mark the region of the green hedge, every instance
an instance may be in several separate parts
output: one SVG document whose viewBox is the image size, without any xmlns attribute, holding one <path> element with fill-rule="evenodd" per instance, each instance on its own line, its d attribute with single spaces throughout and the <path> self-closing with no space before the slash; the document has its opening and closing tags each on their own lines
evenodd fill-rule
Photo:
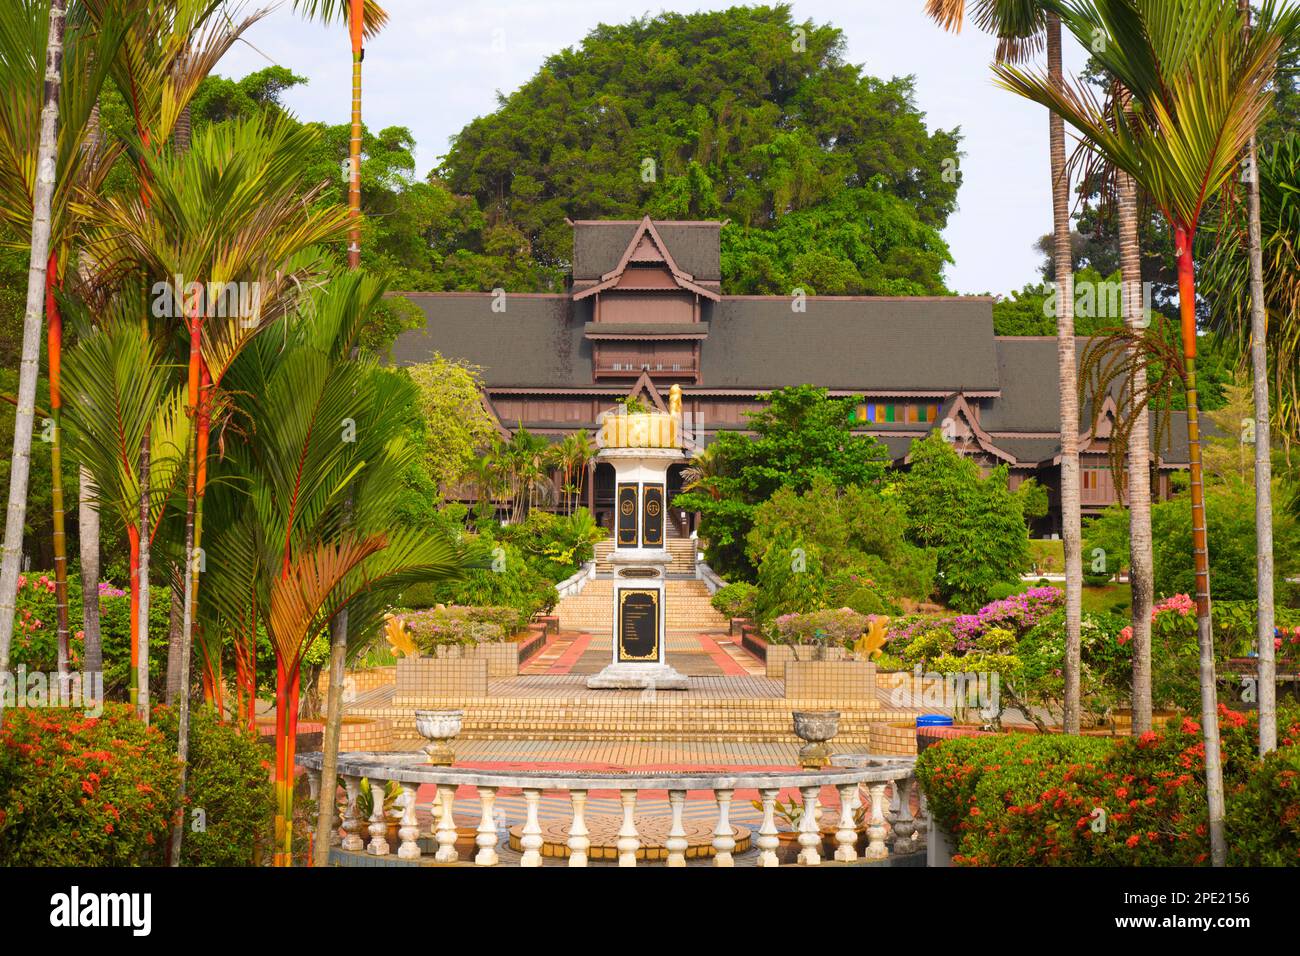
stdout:
<svg viewBox="0 0 1300 956">
<path fill-rule="evenodd" d="M 272 841 L 275 806 L 270 771 L 273 749 L 248 729 L 218 722 L 214 708 L 201 707 L 191 710 L 189 734 L 189 769 L 185 804 L 186 826 L 182 847 L 182 864 L 186 866 L 250 866 L 264 857 Z M 171 708 L 155 707 L 152 718 L 174 748 L 177 734 L 177 715 Z"/>
<path fill-rule="evenodd" d="M 1164 733 L 1121 738 L 1015 734 L 948 739 L 930 747 L 918 758 L 917 771 L 935 821 L 957 839 L 956 865 L 1050 865 L 1165 866 L 1205 864 L 1209 853 L 1203 747 L 1199 723 L 1188 718 Z M 1256 760 L 1257 720 L 1220 708 L 1230 862 L 1239 865 L 1300 864 L 1300 713 L 1280 714 L 1281 750 L 1266 761 Z"/>
</svg>

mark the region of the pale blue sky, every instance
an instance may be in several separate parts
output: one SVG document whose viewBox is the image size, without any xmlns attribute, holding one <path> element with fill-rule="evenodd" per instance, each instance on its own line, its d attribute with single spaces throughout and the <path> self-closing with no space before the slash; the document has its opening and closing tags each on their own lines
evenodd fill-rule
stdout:
<svg viewBox="0 0 1300 956">
<path fill-rule="evenodd" d="M 954 291 L 1006 293 L 1038 277 L 1034 241 L 1051 228 L 1046 110 L 993 86 L 989 66 L 996 43 L 971 28 L 956 36 L 944 33 L 923 15 L 923 0 L 798 0 L 793 3 L 794 19 L 836 24 L 846 33 L 847 59 L 877 76 L 916 75 L 917 102 L 932 129 L 960 125 L 964 134 L 960 206 L 944 233 L 956 260 L 945 275 Z M 368 46 L 364 77 L 365 122 L 374 129 L 395 125 L 410 127 L 418 142 L 418 172 L 422 177 L 447 149 L 448 138 L 474 117 L 493 111 L 497 91 L 509 93 L 530 78 L 549 54 L 578 43 L 598 23 L 619 23 L 646 12 L 722 9 L 736 4 L 694 0 L 646 6 L 601 0 L 539 0 L 504 4 L 458 0 L 383 0 L 390 14 L 389 26 Z M 247 34 L 248 43 L 237 45 L 217 68 L 225 76 L 242 76 L 273 61 L 309 78 L 309 84 L 289 92 L 285 102 L 303 120 L 343 123 L 349 118 L 350 65 L 346 32 L 300 21 L 286 1 Z M 1067 41 L 1067 69 L 1080 69 L 1085 57 Z"/>
</svg>

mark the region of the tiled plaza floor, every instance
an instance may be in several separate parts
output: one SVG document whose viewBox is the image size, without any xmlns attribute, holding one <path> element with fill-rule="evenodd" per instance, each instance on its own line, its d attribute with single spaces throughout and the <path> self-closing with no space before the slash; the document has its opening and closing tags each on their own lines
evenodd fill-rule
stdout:
<svg viewBox="0 0 1300 956">
<path fill-rule="evenodd" d="M 667 638 L 667 659 L 669 664 L 687 676 L 763 676 L 766 670 L 763 662 L 747 652 L 726 633 L 670 631 Z M 598 635 L 582 632 L 564 632 L 548 643 L 544 649 L 520 667 L 520 675 L 594 675 L 612 660 L 611 634 Z"/>
</svg>

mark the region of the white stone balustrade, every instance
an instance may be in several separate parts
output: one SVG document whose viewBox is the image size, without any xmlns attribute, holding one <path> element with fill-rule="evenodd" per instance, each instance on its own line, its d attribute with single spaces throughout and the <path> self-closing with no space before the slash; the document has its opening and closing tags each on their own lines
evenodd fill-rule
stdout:
<svg viewBox="0 0 1300 956">
<path fill-rule="evenodd" d="M 716 803 L 716 823 L 712 832 L 713 866 L 735 866 L 736 838 L 730 815 L 736 790 L 758 791 L 763 819 L 754 837 L 758 867 L 779 866 L 780 835 L 774 818 L 779 793 L 798 790 L 804 807 L 813 808 L 797 822 L 798 863 L 809 867 L 823 863 L 823 822 L 832 827 L 835 862 L 880 861 L 919 849 L 923 839 L 924 799 L 915 815 L 910 806 L 915 787 L 914 758 L 836 754 L 830 767 L 813 771 L 767 772 L 727 774 L 679 772 L 609 773 L 483 770 L 431 765 L 422 754 L 340 753 L 338 766 L 346 794 L 346 808 L 341 822 L 343 850 L 381 856 L 389 854 L 388 819 L 382 806 L 385 789 L 391 781 L 401 787 L 398 858 L 417 863 L 423 855 L 415 809 L 419 786 L 434 786 L 433 821 L 425 846 L 436 845 L 434 863 L 458 864 L 454 810 L 457 787 L 475 787 L 480 803 L 474 863 L 485 867 L 500 864 L 495 806 L 497 794 L 503 787 L 522 792 L 527 813 L 520 832 L 520 867 L 541 867 L 544 836 L 539 815 L 543 792 L 568 792 L 572 809 L 567 842 L 569 866 L 587 867 L 591 843 L 586 818 L 590 790 L 618 791 L 622 813 L 616 844 L 619 866 L 636 866 L 643 841 L 637 825 L 638 796 L 647 791 L 667 792 L 671 818 L 665 842 L 667 867 L 685 867 L 688 842 L 683 816 L 688 791 L 711 791 Z M 368 823 L 369 844 L 362 842 L 363 821 L 357 807 L 361 779 L 368 779 L 375 806 Z M 308 753 L 297 758 L 319 786 L 320 753 Z M 824 821 L 818 801 L 826 786 L 838 791 L 838 811 L 828 804 Z M 867 844 L 859 854 L 857 815 L 861 809 Z"/>
</svg>

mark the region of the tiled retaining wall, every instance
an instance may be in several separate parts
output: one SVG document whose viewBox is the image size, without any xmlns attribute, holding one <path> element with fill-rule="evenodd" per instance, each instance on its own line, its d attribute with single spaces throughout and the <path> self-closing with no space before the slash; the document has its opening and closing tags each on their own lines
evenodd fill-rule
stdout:
<svg viewBox="0 0 1300 956">
<path fill-rule="evenodd" d="M 916 730 L 914 726 L 894 726 L 888 723 L 875 723 L 870 726 L 870 749 L 873 754 L 898 755 L 916 755 Z"/>
<path fill-rule="evenodd" d="M 429 657 L 405 658 L 397 663 L 396 686 L 393 701 L 394 705 L 417 704 L 435 698 L 454 698 L 483 697 L 487 696 L 489 663 L 486 656 L 469 657 Z"/>
<path fill-rule="evenodd" d="M 393 740 L 392 725 L 387 719 L 377 718 L 362 720 L 350 718 L 342 724 L 339 747 L 340 752 L 353 751 L 385 751 L 391 748 Z"/>
<path fill-rule="evenodd" d="M 876 694 L 876 665 L 870 662 L 858 661 L 791 661 L 785 664 L 785 698 L 832 699 L 862 701 L 862 706 L 870 708 L 878 705 Z"/>
</svg>

